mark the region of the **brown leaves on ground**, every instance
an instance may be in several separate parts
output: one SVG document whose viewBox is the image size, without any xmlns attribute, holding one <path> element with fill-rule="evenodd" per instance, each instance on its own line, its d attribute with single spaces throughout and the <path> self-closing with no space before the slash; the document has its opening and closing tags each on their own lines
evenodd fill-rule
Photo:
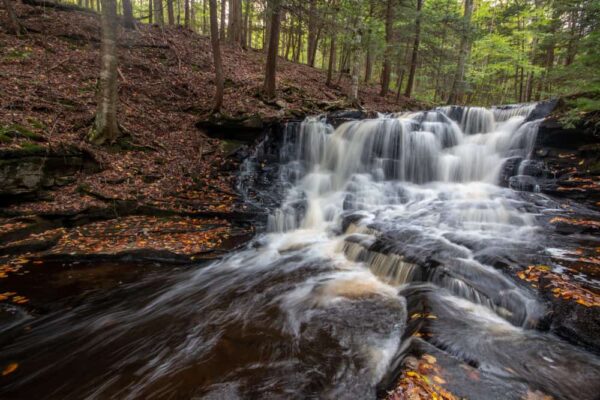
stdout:
<svg viewBox="0 0 600 400">
<path fill-rule="evenodd" d="M 19 304 L 25 304 L 29 302 L 29 300 L 27 297 L 19 295 L 18 296 L 16 292 L 3 292 L 5 293 L 0 293 L 0 302 L 7 301 L 14 302 L 12 303 Z"/>
<path fill-rule="evenodd" d="M 98 222 L 78 227 L 67 232 L 49 252 L 62 254 L 79 253 L 86 254 L 109 253 L 113 254 L 126 251 L 143 249 L 164 250 L 177 254 L 192 255 L 209 251 L 219 247 L 229 236 L 231 226 L 227 221 L 219 219 L 202 220 L 180 217 L 172 217 L 166 218 L 142 216 L 130 216 L 122 219 Z"/>
<path fill-rule="evenodd" d="M 521 279 L 530 283 L 533 287 L 537 288 L 541 285 L 545 285 L 539 289 L 550 290 L 553 296 L 561 299 L 574 301 L 579 304 L 586 307 L 596 307 L 600 306 L 600 295 L 589 290 L 583 287 L 581 283 L 573 281 L 567 274 L 560 274 L 552 271 L 550 267 L 545 265 L 530 265 L 524 270 L 519 272 L 517 276 Z"/>
<path fill-rule="evenodd" d="M 173 216 L 169 217 L 142 216 L 138 215 L 96 222 L 72 228 L 57 228 L 38 233 L 30 234 L 27 238 L 12 242 L 12 246 L 17 245 L 26 246 L 31 243 L 50 240 L 54 237 L 58 239 L 49 250 L 39 253 L 38 256 L 62 254 L 70 255 L 81 254 L 117 254 L 130 251 L 147 250 L 167 251 L 177 255 L 194 256 L 231 246 L 236 237 L 252 234 L 251 229 L 235 227 L 227 220 L 215 218 L 198 218 Z M 23 265 L 29 262 L 27 258 L 14 258 L 0 266 L 0 278 L 19 271 Z"/>
<path fill-rule="evenodd" d="M 458 400 L 458 398 L 443 387 L 446 382 L 442 376 L 443 372 L 441 367 L 437 363 L 437 359 L 433 356 L 429 354 L 424 354 L 418 359 L 409 356 L 405 362 L 406 369 L 402 373 L 394 390 L 388 393 L 386 400 L 424 400 L 428 399 L 439 400 Z"/>
<path fill-rule="evenodd" d="M 553 224 L 564 223 L 562 224 L 573 225 L 593 229 L 593 230 L 600 229 L 600 221 L 592 220 L 585 220 L 572 218 L 562 217 L 553 217 L 549 222 Z"/>
</svg>

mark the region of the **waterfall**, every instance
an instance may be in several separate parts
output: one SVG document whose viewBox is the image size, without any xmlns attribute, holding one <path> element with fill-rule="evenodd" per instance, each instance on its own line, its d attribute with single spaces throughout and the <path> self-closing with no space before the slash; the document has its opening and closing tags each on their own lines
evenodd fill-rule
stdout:
<svg viewBox="0 0 600 400">
<path fill-rule="evenodd" d="M 528 104 L 503 109 L 467 108 L 445 107 L 430 111 L 383 115 L 375 119 L 349 121 L 334 129 L 322 118 L 310 118 L 286 131 L 281 152 L 281 179 L 291 183 L 281 207 L 270 214 L 268 228 L 272 232 L 287 232 L 293 236 L 296 229 L 330 232 L 350 217 L 357 219 L 343 234 L 337 249 L 351 261 L 364 264 L 383 281 L 392 285 L 401 285 L 416 279 L 425 279 L 442 286 L 455 295 L 486 305 L 517 325 L 534 325 L 543 312 L 543 307 L 493 268 L 477 259 L 477 249 L 501 243 L 507 248 L 515 248 L 536 236 L 534 216 L 520 210 L 519 200 L 511 191 L 498 186 L 499 176 L 504 160 L 510 157 L 529 158 L 537 132 L 538 121 L 525 121 L 534 107 Z M 432 270 L 422 267 L 435 259 L 443 266 Z"/>
</svg>

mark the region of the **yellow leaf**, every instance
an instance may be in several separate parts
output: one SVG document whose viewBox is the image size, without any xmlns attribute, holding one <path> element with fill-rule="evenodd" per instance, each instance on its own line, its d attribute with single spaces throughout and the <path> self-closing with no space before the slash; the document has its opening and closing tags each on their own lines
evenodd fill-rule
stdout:
<svg viewBox="0 0 600 400">
<path fill-rule="evenodd" d="M 444 384 L 447 382 L 444 379 L 436 375 L 437 376 L 433 376 L 433 380 L 437 383 L 440 384 Z"/>
<path fill-rule="evenodd" d="M 2 372 L 2 376 L 5 376 L 12 373 L 18 368 L 18 364 L 16 363 L 10 363 L 4 368 Z"/>
</svg>

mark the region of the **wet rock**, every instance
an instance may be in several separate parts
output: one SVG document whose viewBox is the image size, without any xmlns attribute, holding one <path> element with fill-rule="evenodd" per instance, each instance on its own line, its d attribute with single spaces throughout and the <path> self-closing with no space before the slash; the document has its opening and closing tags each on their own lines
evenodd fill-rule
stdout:
<svg viewBox="0 0 600 400">
<path fill-rule="evenodd" d="M 366 118 L 368 116 L 365 112 L 358 110 L 340 110 L 332 112 L 327 115 L 327 122 L 335 127 L 339 126 L 343 123 L 348 121 Z"/>
<path fill-rule="evenodd" d="M 509 178 L 509 187 L 514 190 L 521 191 L 536 192 L 540 190 L 539 186 L 535 178 L 525 175 L 519 175 Z"/>
<path fill-rule="evenodd" d="M 510 157 L 505 160 L 501 170 L 500 177 L 500 183 L 504 185 L 504 186 L 508 186 L 509 180 L 512 177 L 518 174 L 518 168 L 523 159 L 522 157 Z"/>
<path fill-rule="evenodd" d="M 244 115 L 235 117 L 222 114 L 211 114 L 205 119 L 201 120 L 196 123 L 196 127 L 205 131 L 209 137 L 225 140 L 235 140 L 243 142 L 253 142 L 262 135 L 265 123 L 259 114 Z"/>
<path fill-rule="evenodd" d="M 553 99 L 551 100 L 543 101 L 538 103 L 532 112 L 527 117 L 526 121 L 534 121 L 538 119 L 543 118 L 547 116 L 554 110 L 558 103 L 559 100 Z"/>
<path fill-rule="evenodd" d="M 582 146 L 598 141 L 598 138 L 591 132 L 584 129 L 566 128 L 556 118 L 548 118 L 540 123 L 536 140 L 536 148 L 543 148 L 545 147 L 556 148 L 564 150 L 575 150 Z"/>
<path fill-rule="evenodd" d="M 572 343 L 585 346 L 596 352 L 600 352 L 600 307 L 594 306 L 585 306 L 573 300 L 568 300 L 556 295 L 551 291 L 552 287 L 551 282 L 548 277 L 540 277 L 540 290 L 544 298 L 551 304 L 552 314 L 551 330 L 560 336 Z"/>
<path fill-rule="evenodd" d="M 541 177 L 546 175 L 547 171 L 545 165 L 542 161 L 536 160 L 523 160 L 519 165 L 519 170 L 521 175 L 525 175 L 535 177 Z"/>
<path fill-rule="evenodd" d="M 49 189 L 56 186 L 61 186 L 73 182 L 77 173 L 82 172 L 91 173 L 99 171 L 100 167 L 91 154 L 74 147 L 64 147 L 53 149 L 36 145 L 20 149 L 0 150 L 0 196 L 6 196 L 13 200 L 17 197 L 26 198 L 31 197 L 43 189 Z"/>
</svg>

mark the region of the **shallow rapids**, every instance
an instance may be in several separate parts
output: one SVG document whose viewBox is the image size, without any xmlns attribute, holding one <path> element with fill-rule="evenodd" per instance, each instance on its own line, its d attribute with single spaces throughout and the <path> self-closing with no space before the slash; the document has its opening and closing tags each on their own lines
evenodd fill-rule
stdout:
<svg viewBox="0 0 600 400">
<path fill-rule="evenodd" d="M 433 346 L 459 362 L 477 368 L 483 376 L 480 390 L 463 395 L 473 398 L 521 399 L 526 393 L 538 391 L 562 399 L 595 399 L 599 392 L 600 359 L 540 329 L 548 310 L 530 288 L 511 279 L 504 271 L 516 265 L 525 265 L 546 254 L 544 237 L 536 218 L 554 205 L 542 194 L 517 192 L 499 185 L 504 163 L 510 158 L 518 163 L 530 158 L 539 122 L 529 119 L 534 105 L 502 109 L 444 107 L 433 111 L 382 116 L 376 119 L 346 122 L 335 129 L 319 117 L 287 126 L 269 195 L 281 189 L 280 206 L 270 211 L 266 232 L 258 236 L 248 247 L 207 266 L 177 272 L 156 270 L 140 281 L 109 293 L 97 293 L 87 302 L 70 310 L 30 320 L 25 315 L 0 353 L 1 361 L 18 360 L 27 371 L 0 389 L 6 397 L 33 398 L 43 391 L 50 398 L 130 399 L 197 398 L 222 399 L 271 398 L 375 398 L 395 380 L 401 360 L 416 346 Z M 250 160 L 241 176 L 249 176 L 257 165 Z M 432 318 L 415 322 L 413 316 L 426 311 Z M 426 333 L 427 341 L 413 338 L 416 332 Z"/>
</svg>

